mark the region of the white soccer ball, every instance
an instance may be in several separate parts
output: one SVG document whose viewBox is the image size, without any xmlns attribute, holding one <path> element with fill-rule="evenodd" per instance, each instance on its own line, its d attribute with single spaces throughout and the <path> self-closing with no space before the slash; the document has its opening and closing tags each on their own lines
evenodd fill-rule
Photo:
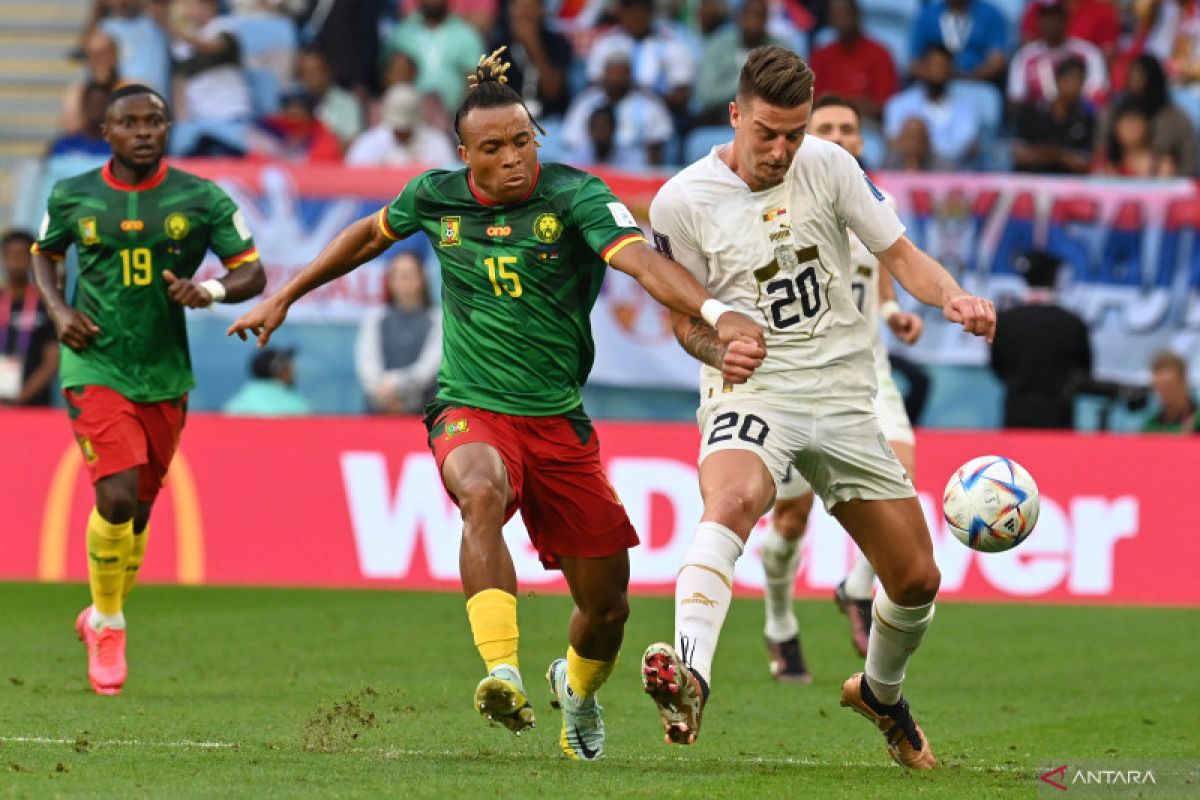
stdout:
<svg viewBox="0 0 1200 800">
<path fill-rule="evenodd" d="M 1037 522 L 1040 506 L 1038 487 L 1028 471 L 1011 459 L 990 455 L 972 459 L 954 472 L 947 485 L 943 497 L 944 517 L 950 529 L 958 539 L 969 547 L 982 552 L 1000 552 L 1016 547 L 1029 536 Z"/>
</svg>

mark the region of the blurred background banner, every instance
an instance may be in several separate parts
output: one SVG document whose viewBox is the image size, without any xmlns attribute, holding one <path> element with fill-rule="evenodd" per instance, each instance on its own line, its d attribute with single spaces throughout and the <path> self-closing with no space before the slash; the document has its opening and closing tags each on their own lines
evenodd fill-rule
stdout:
<svg viewBox="0 0 1200 800">
<path fill-rule="evenodd" d="M 447 589 L 458 591 L 459 514 L 444 493 L 420 423 L 410 418 L 261 420 L 192 415 L 151 524 L 154 542 L 142 571 L 147 580 L 178 583 Z M 963 433 L 919 431 L 917 446 L 921 461 L 918 489 L 933 535 L 945 599 L 1200 606 L 1200 584 L 1194 578 L 1198 548 L 1185 521 L 1200 518 L 1200 495 L 1179 491 L 1181 476 L 1200 474 L 1200 449 L 1187 439 L 1054 433 Z M 0 579 L 85 580 L 86 570 L 82 532 L 92 499 L 82 461 L 62 411 L 16 411 L 0 415 L 0 440 L 14 457 L 0 460 L 0 493 L 6 558 L 0 562 Z M 668 594 L 701 510 L 696 481 L 697 432 L 690 424 L 609 423 L 597 423 L 607 470 L 643 541 L 631 554 L 633 591 Z M 976 554 L 954 539 L 939 516 L 944 479 L 968 456 L 1001 452 L 1025 465 L 1042 485 L 1042 515 L 1035 534 L 1018 549 L 1002 554 Z M 811 521 L 800 576 L 800 594 L 826 597 L 843 577 L 853 552 L 849 540 L 829 517 L 818 510 Z M 505 529 L 522 587 L 562 592 L 560 574 L 543 570 L 529 546 L 518 515 Z M 741 558 L 735 580 L 740 593 L 756 593 L 764 582 L 758 557 Z"/>
</svg>

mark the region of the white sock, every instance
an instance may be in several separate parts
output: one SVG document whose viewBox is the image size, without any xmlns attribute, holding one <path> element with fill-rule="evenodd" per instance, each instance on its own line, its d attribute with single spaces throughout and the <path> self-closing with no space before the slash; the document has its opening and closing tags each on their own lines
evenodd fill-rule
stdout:
<svg viewBox="0 0 1200 800">
<path fill-rule="evenodd" d="M 106 627 L 118 630 L 125 630 L 126 624 L 123 612 L 119 612 L 115 615 L 106 615 L 101 613 L 93 606 L 88 622 L 93 630 L 97 632 Z"/>
<path fill-rule="evenodd" d="M 744 550 L 743 542 L 733 531 L 716 522 L 702 522 L 698 527 L 678 575 L 676 587 L 676 624 L 675 639 L 681 659 L 711 684 L 711 665 L 722 626 L 731 601 L 735 562 Z"/>
<path fill-rule="evenodd" d="M 933 602 L 917 607 L 907 607 L 896 605 L 881 588 L 876 593 L 873 605 L 873 622 L 870 632 L 865 672 L 871 691 L 882 704 L 891 705 L 900 699 L 907 663 L 920 644 L 934 615 L 935 607 Z"/>
<path fill-rule="evenodd" d="M 873 583 L 876 576 L 873 568 L 867 558 L 861 551 L 857 551 L 856 559 L 844 581 L 844 589 L 847 597 L 857 600 L 870 600 L 872 596 Z"/>
<path fill-rule="evenodd" d="M 766 614 L 765 635 L 772 642 L 784 642 L 798 635 L 798 623 L 794 610 L 794 585 L 800 562 L 799 541 L 782 538 L 772 523 L 768 528 L 767 535 L 761 553 L 766 582 L 764 600 Z"/>
</svg>

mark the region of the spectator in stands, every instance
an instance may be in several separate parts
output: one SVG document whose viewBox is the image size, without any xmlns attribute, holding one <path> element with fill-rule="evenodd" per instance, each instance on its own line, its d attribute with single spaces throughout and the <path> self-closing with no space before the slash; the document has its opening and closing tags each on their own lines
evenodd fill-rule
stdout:
<svg viewBox="0 0 1200 800">
<path fill-rule="evenodd" d="M 388 89 L 382 102 L 382 122 L 360 134 L 347 152 L 346 163 L 352 166 L 397 166 L 414 164 L 438 168 L 453 168 L 458 162 L 456 149 L 447 135 L 423 122 L 421 93 L 413 85 L 398 84 Z"/>
<path fill-rule="evenodd" d="M 302 89 L 294 89 L 283 96 L 281 111 L 259 119 L 251 129 L 249 137 L 249 156 L 300 163 L 337 163 L 342 161 L 342 147 L 336 135 L 316 117 L 316 101 Z"/>
<path fill-rule="evenodd" d="M 897 148 L 901 144 L 897 140 L 908 121 L 915 118 L 921 121 L 927 130 L 932 147 L 933 167 L 937 169 L 964 169 L 976 152 L 981 126 L 979 113 L 973 104 L 952 94 L 949 90 L 950 80 L 953 69 L 953 56 L 944 46 L 934 43 L 927 47 L 920 61 L 919 73 L 923 76 L 918 84 L 887 100 L 884 110 L 884 131 L 890 147 Z"/>
<path fill-rule="evenodd" d="M 574 159 L 575 165 L 583 167 L 602 165 L 614 166 L 616 126 L 616 116 L 612 105 L 607 103 L 597 107 L 591 114 L 588 120 L 588 140 L 585 152 L 577 154 Z"/>
<path fill-rule="evenodd" d="M 363 128 L 363 116 L 361 103 L 354 94 L 334 83 L 333 73 L 325 56 L 317 50 L 310 49 L 302 52 L 298 61 L 298 79 L 301 86 L 317 103 L 317 116 L 338 138 L 345 148 Z"/>
<path fill-rule="evenodd" d="M 176 78 L 175 100 L 172 106 L 173 113 L 171 151 L 178 155 L 241 155 L 246 151 L 248 127 L 254 113 L 249 83 L 241 66 L 240 42 L 233 33 L 231 19 L 219 15 L 220 0 L 180 0 L 180 23 L 171 27 L 171 52 Z"/>
<path fill-rule="evenodd" d="M 85 87 L 95 84 L 103 86 L 110 94 L 117 86 L 119 81 L 117 44 L 111 36 L 100 31 L 95 31 L 84 37 L 82 48 L 85 61 L 83 75 L 71 83 L 64 94 L 60 122 L 60 130 L 67 135 L 82 132 L 84 125 L 83 98 Z"/>
<path fill-rule="evenodd" d="M 51 401 L 51 388 L 58 369 L 59 355 L 56 331 L 35 287 L 29 278 L 32 258 L 30 250 L 35 238 L 26 231 L 12 230 L 0 238 L 0 266 L 2 270 L 0 297 L 0 405 L 49 406 Z"/>
<path fill-rule="evenodd" d="M 498 24 L 498 11 L 501 5 L 506 5 L 508 1 L 502 2 L 495 0 L 449 0 L 449 12 L 472 25 L 485 40 Z M 401 17 L 411 14 L 416 10 L 419 4 L 419 0 L 400 0 Z"/>
<path fill-rule="evenodd" d="M 533 117 L 563 117 L 570 102 L 567 80 L 574 56 L 572 46 L 565 37 L 547 27 L 541 0 L 509 0 L 504 20 L 496 29 L 488 46 L 489 51 L 507 44 L 511 67 L 507 74 L 510 84 L 522 97 Z"/>
<path fill-rule="evenodd" d="M 1178 4 L 1181 18 L 1172 54 L 1165 64 L 1175 86 L 1186 87 L 1192 90 L 1200 90 L 1200 33 L 1200 0 L 1181 0 Z"/>
<path fill-rule="evenodd" d="M 1159 162 L 1168 158 L 1174 165 L 1176 174 L 1196 177 L 1198 164 L 1196 131 L 1187 115 L 1172 102 L 1167 77 L 1159 60 L 1150 54 L 1143 54 L 1135 59 L 1129 68 L 1124 94 L 1116 98 L 1114 103 L 1100 118 L 1097 142 L 1099 162 L 1103 163 L 1108 155 L 1106 149 L 1111 136 L 1113 112 L 1126 101 L 1138 102 L 1150 117 L 1150 148 L 1154 158 L 1149 171 L 1155 175 L 1159 170 Z"/>
<path fill-rule="evenodd" d="M 1092 355 L 1087 326 L 1079 316 L 1055 303 L 1055 289 L 1061 262 L 1056 256 L 1034 250 L 1017 261 L 1017 268 L 1024 276 L 1029 288 L 1024 302 L 998 314 L 996 336 L 991 349 L 991 368 L 1005 387 L 1003 422 L 1004 428 L 1074 428 L 1074 388 L 1091 375 Z"/>
<path fill-rule="evenodd" d="M 1152 146 L 1150 117 L 1143 104 L 1135 100 L 1125 99 L 1114 111 L 1105 142 L 1104 162 L 1095 170 L 1102 174 L 1127 177 L 1152 178 L 1169 178 L 1179 175 L 1171 155 L 1156 153 Z"/>
<path fill-rule="evenodd" d="M 1087 41 L 1095 45 L 1107 60 L 1111 60 L 1116 52 L 1121 31 L 1121 21 L 1119 12 L 1111 0 L 1062 0 L 1067 12 L 1066 34 L 1070 37 Z M 1040 3 L 1034 2 L 1028 4 L 1020 22 L 1020 37 L 1022 42 L 1030 41 L 1038 35 L 1037 25 Z"/>
<path fill-rule="evenodd" d="M 921 117 L 912 116 L 904 120 L 898 133 L 889 140 L 883 168 L 895 171 L 914 172 L 927 171 L 933 169 L 933 158 L 929 130 Z"/>
<path fill-rule="evenodd" d="M 1085 174 L 1091 169 L 1096 133 L 1096 120 L 1092 108 L 1081 99 L 1086 70 L 1083 62 L 1072 57 L 1059 64 L 1055 71 L 1056 89 L 1054 100 L 1022 103 L 1017 112 L 1016 133 L 1013 149 L 1013 160 L 1016 171 L 1057 174 Z"/>
<path fill-rule="evenodd" d="M 87 156 L 107 156 L 111 154 L 111 148 L 101 133 L 101 127 L 104 122 L 106 106 L 110 92 L 109 88 L 100 84 L 91 84 L 85 88 L 82 99 L 83 115 L 83 128 L 77 133 L 60 135 L 49 145 L 48 156 L 82 155 Z"/>
<path fill-rule="evenodd" d="M 830 25 L 837 33 L 837 40 L 813 52 L 810 63 L 820 80 L 818 86 L 820 94 L 834 93 L 852 100 L 861 114 L 877 121 L 881 119 L 884 104 L 898 89 L 896 69 L 890 54 L 883 45 L 863 35 L 860 25 L 860 12 L 856 0 L 833 0 L 830 4 Z"/>
<path fill-rule="evenodd" d="M 112 13 L 100 21 L 99 30 L 112 37 L 117 44 L 119 55 L 118 73 L 123 80 L 146 84 L 166 97 L 170 96 L 170 74 L 169 43 L 166 31 L 167 0 L 110 0 L 109 7 Z"/>
<path fill-rule="evenodd" d="M 698 35 L 705 40 L 719 31 L 722 27 L 731 22 L 730 9 L 726 0 L 699 0 L 696 10 L 695 25 Z"/>
<path fill-rule="evenodd" d="M 1101 51 L 1089 41 L 1067 37 L 1067 11 L 1061 0 L 1043 0 L 1037 4 L 1037 37 L 1020 48 L 1014 56 L 1010 68 L 1007 92 L 1008 100 L 1014 104 L 1055 99 L 1057 88 L 1055 68 L 1070 57 L 1078 60 L 1086 67 L 1082 98 L 1097 107 L 1104 99 L 1108 90 L 1107 68 Z"/>
<path fill-rule="evenodd" d="M 617 0 L 616 14 L 618 27 L 599 37 L 593 44 L 587 60 L 587 78 L 591 84 L 601 83 L 607 71 L 611 54 L 620 53 L 630 62 L 634 83 L 643 90 L 657 94 L 665 100 L 672 113 L 681 119 L 685 117 L 696 76 L 696 67 L 693 53 L 687 42 L 670 26 L 654 18 L 653 0 Z"/>
<path fill-rule="evenodd" d="M 464 77 L 473 71 L 484 49 L 483 41 L 474 27 L 449 11 L 448 0 L 420 0 L 419 7 L 394 28 L 387 42 L 387 52 L 405 52 L 414 58 L 418 66 L 418 89 L 438 94 L 446 109 L 457 109 L 467 86 Z"/>
<path fill-rule="evenodd" d="M 1200 433 L 1200 415 L 1197 401 L 1190 389 L 1187 379 L 1187 364 L 1181 357 L 1170 351 L 1163 351 L 1155 356 L 1151 364 L 1152 376 L 1152 388 L 1157 399 L 1158 411 L 1143 422 L 1142 431 L 1157 433 Z"/>
<path fill-rule="evenodd" d="M 612 105 L 615 121 L 614 145 L 609 163 L 627 169 L 640 169 L 664 164 L 665 158 L 665 145 L 671 139 L 674 130 L 669 110 L 659 97 L 633 84 L 631 58 L 629 52 L 610 47 L 599 86 L 594 86 L 582 92 L 569 109 L 563 126 L 562 135 L 570 163 L 591 163 L 595 156 L 591 149 L 589 134 L 589 123 L 595 110 L 604 105 Z"/>
<path fill-rule="evenodd" d="M 1007 54 L 1012 33 L 1004 16 L 995 6 L 984 0 L 937 0 L 923 7 L 913 27 L 910 52 L 914 58 L 926 52 L 930 44 L 940 44 L 952 54 L 955 77 L 993 82 L 1000 85 L 1004 77 Z M 914 65 L 914 75 L 919 78 L 918 65 Z"/>
<path fill-rule="evenodd" d="M 378 69 L 381 62 L 379 24 L 385 8 L 389 3 L 385 0 L 324 0 L 316 3 L 301 31 L 301 40 L 309 49 L 322 55 L 331 74 L 331 83 L 348 90 L 362 103 L 377 90 Z M 357 131 L 347 135 L 325 120 L 346 143 Z"/>
<path fill-rule="evenodd" d="M 233 415 L 267 417 L 300 416 L 312 413 L 310 403 L 295 389 L 294 349 L 268 347 L 257 352 L 252 358 L 249 365 L 251 377 L 221 408 L 224 413 Z"/>
<path fill-rule="evenodd" d="M 736 95 L 740 71 L 750 51 L 756 47 L 771 44 L 788 47 L 791 43 L 770 34 L 767 27 L 768 13 L 767 0 L 744 0 L 735 25 L 725 27 L 705 39 L 695 90 L 695 104 L 699 110 L 693 122 L 704 125 L 729 125 L 729 104 Z"/>
<path fill-rule="evenodd" d="M 368 312 L 361 323 L 355 347 L 356 370 L 370 410 L 377 413 L 418 414 L 436 391 L 436 375 L 441 359 L 442 341 L 441 311 L 433 306 L 421 259 L 414 252 L 403 252 L 391 259 L 386 278 L 386 305 Z"/>
</svg>

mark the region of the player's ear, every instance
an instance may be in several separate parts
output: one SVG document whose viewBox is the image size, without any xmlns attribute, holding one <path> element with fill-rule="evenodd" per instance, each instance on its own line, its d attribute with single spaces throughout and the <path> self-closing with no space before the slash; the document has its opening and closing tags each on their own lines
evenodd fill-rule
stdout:
<svg viewBox="0 0 1200 800">
<path fill-rule="evenodd" d="M 736 99 L 729 102 L 729 108 L 730 122 L 732 127 L 737 128 L 740 117 L 740 111 Z"/>
<path fill-rule="evenodd" d="M 457 152 L 460 159 L 465 165 L 470 166 L 470 161 L 467 148 L 463 144 L 459 144 L 457 148 Z"/>
</svg>

